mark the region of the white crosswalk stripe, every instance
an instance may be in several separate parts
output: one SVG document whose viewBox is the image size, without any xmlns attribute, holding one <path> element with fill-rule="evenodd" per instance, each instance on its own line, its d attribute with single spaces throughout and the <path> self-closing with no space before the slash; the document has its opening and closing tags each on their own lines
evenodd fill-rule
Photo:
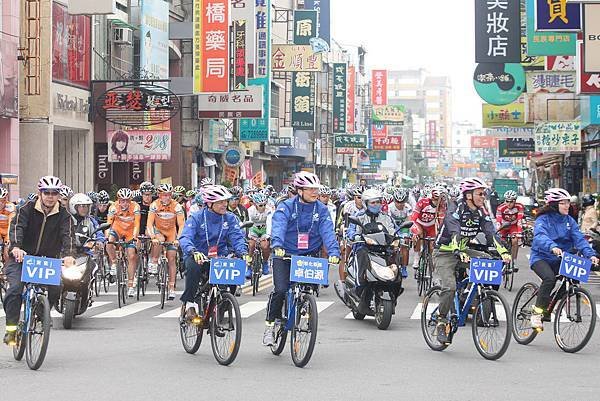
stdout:
<svg viewBox="0 0 600 401">
<path fill-rule="evenodd" d="M 153 307 L 159 305 L 159 302 L 139 302 L 135 303 L 126 305 L 121 308 L 114 309 L 110 311 L 98 314 L 99 315 L 92 316 L 92 318 L 119 318 L 128 316 L 142 311 Z"/>
<path fill-rule="evenodd" d="M 180 315 L 181 311 L 181 307 L 177 307 L 169 311 L 153 317 L 157 318 L 178 318 Z"/>
<path fill-rule="evenodd" d="M 251 301 L 253 302 L 248 302 L 240 306 L 240 313 L 242 318 L 247 318 L 261 311 L 266 308 L 267 304 L 266 301 L 259 302 L 257 301 Z"/>
<path fill-rule="evenodd" d="M 92 306 L 87 309 L 89 310 L 95 308 L 96 308 L 107 305 L 113 303 L 111 302 L 94 302 Z M 56 318 L 63 316 L 54 309 L 52 309 L 51 312 L 51 317 Z M 3 309 L 0 309 L 0 317 L 5 317 L 5 313 Z"/>
</svg>

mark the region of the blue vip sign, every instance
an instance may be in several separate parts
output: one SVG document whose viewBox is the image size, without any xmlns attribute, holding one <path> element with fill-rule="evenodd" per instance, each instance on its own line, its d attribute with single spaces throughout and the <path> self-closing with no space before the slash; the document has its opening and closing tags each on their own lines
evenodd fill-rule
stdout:
<svg viewBox="0 0 600 401">
<path fill-rule="evenodd" d="M 301 256 L 292 256 L 290 271 L 290 281 L 303 283 L 324 285 L 328 284 L 328 263 L 327 259 Z"/>
<path fill-rule="evenodd" d="M 25 283 L 32 283 L 36 284 L 57 286 L 61 284 L 62 259 L 57 259 L 49 258 L 26 255 L 23 260 L 22 268 L 21 281 Z"/>
<path fill-rule="evenodd" d="M 563 253 L 562 259 L 559 270 L 559 274 L 566 277 L 577 280 L 581 282 L 588 282 L 591 268 L 591 260 L 567 253 Z"/>
<path fill-rule="evenodd" d="M 246 261 L 239 259 L 216 258 L 211 260 L 210 265 L 210 270 L 209 283 L 217 285 L 243 285 L 245 281 L 244 275 L 246 268 Z"/>
<path fill-rule="evenodd" d="M 473 283 L 487 285 L 500 285 L 502 282 L 502 275 L 503 261 L 501 260 L 484 259 L 472 258 L 470 264 L 469 281 Z"/>
</svg>

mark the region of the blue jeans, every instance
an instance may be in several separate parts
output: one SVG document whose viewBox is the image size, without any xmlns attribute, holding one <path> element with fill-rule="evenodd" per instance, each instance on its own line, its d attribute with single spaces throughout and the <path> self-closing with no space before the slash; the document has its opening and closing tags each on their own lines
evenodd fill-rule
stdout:
<svg viewBox="0 0 600 401">
<path fill-rule="evenodd" d="M 201 281 L 208 280 L 208 275 L 210 263 L 208 262 L 201 265 L 195 262 L 193 255 L 186 257 L 184 262 L 186 270 L 185 279 L 185 290 L 179 299 L 183 302 L 193 302 L 195 298 Z"/>
<path fill-rule="evenodd" d="M 290 286 L 290 282 L 289 278 L 290 274 L 290 267 L 291 261 L 273 257 L 272 261 L 273 277 L 273 282 L 274 288 L 269 297 L 267 309 L 267 315 L 266 320 L 272 322 L 276 319 L 280 319 L 282 316 L 282 309 L 287 292 Z"/>
</svg>

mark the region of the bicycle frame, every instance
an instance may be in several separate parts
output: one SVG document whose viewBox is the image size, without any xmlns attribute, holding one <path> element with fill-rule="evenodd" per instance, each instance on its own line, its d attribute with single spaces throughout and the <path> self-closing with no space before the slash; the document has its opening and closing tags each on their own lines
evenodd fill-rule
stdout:
<svg viewBox="0 0 600 401">
<path fill-rule="evenodd" d="M 554 308 L 560 299 L 567 295 L 571 294 L 575 288 L 580 285 L 576 283 L 573 280 L 563 276 L 558 276 L 560 281 L 558 281 L 559 285 L 557 288 L 555 284 L 556 290 L 553 290 L 551 294 L 551 299 L 547 309 L 547 313 L 552 313 Z M 527 301 L 524 305 L 528 304 L 535 298 L 536 298 L 539 292 L 539 287 Z M 559 299 L 557 296 L 563 286 L 565 287 L 565 293 Z M 570 304 L 567 304 L 568 312 L 570 312 Z M 579 307 L 579 304 L 576 305 Z"/>
<path fill-rule="evenodd" d="M 311 284 L 296 283 L 292 283 L 288 291 L 287 296 L 287 307 L 286 316 L 282 319 L 285 320 L 285 324 L 283 327 L 285 331 L 290 331 L 293 329 L 295 322 L 295 314 L 297 303 L 302 293 L 312 293 L 314 290 Z"/>
<path fill-rule="evenodd" d="M 456 316 L 457 320 L 456 322 L 458 327 L 462 327 L 465 326 L 466 322 L 471 306 L 473 300 L 476 294 L 479 295 L 481 294 L 481 285 L 477 284 L 472 284 L 462 309 L 460 307 L 460 300 L 459 296 L 460 292 L 466 288 L 470 284 L 467 277 L 463 279 L 463 280 L 457 283 L 457 288 L 455 292 L 454 299 L 454 308 L 455 312 L 451 313 L 451 316 Z"/>
<path fill-rule="evenodd" d="M 25 302 L 24 311 L 24 317 L 23 322 L 24 326 L 22 329 L 23 336 L 24 335 L 29 332 L 30 322 L 31 321 L 32 303 L 35 296 L 40 294 L 44 294 L 45 291 L 39 287 L 35 286 L 34 284 L 28 283 L 26 286 L 22 295 L 22 300 L 26 301 Z M 20 340 L 23 341 L 24 337 Z"/>
</svg>

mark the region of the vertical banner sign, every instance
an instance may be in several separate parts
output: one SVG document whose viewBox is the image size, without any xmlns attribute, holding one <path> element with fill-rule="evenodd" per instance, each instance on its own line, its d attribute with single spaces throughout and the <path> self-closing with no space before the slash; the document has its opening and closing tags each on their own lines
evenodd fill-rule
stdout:
<svg viewBox="0 0 600 401">
<path fill-rule="evenodd" d="M 318 15 L 317 26 L 317 35 L 326 42 L 330 45 L 330 0 L 304 0 L 304 8 L 313 10 L 317 11 Z"/>
<path fill-rule="evenodd" d="M 201 24 L 202 6 L 203 0 L 193 0 L 193 37 L 192 41 L 193 47 L 193 93 L 196 94 L 202 92 L 201 87 L 201 56 L 202 58 L 201 49 L 201 39 L 202 33 Z"/>
<path fill-rule="evenodd" d="M 313 72 L 292 72 L 292 90 L 291 94 L 292 104 L 291 127 L 310 131 L 314 130 L 315 112 L 315 85 Z"/>
<path fill-rule="evenodd" d="M 372 70 L 372 105 L 387 105 L 387 70 Z M 372 125 L 372 138 L 383 137 L 387 136 L 387 127 L 384 125 Z"/>
<path fill-rule="evenodd" d="M 583 71 L 587 73 L 600 73 L 600 4 L 584 4 L 584 52 Z"/>
<path fill-rule="evenodd" d="M 356 69 L 354 65 L 349 65 L 348 67 L 347 100 L 348 107 L 347 108 L 347 133 L 355 133 L 355 89 Z"/>
<path fill-rule="evenodd" d="M 140 44 L 140 66 L 141 70 L 153 77 L 166 80 L 169 76 L 169 39 L 168 35 L 169 13 L 169 4 L 163 0 L 143 0 L 141 9 Z"/>
<path fill-rule="evenodd" d="M 233 22 L 233 36 L 234 53 L 232 67 L 232 91 L 238 91 L 245 90 L 247 85 L 247 71 L 246 48 L 246 20 L 238 20 Z"/>
<path fill-rule="evenodd" d="M 475 0 L 475 59 L 477 63 L 520 63 L 521 59 L 520 46 L 520 16 L 519 1 L 515 0 Z"/>
<path fill-rule="evenodd" d="M 240 119 L 240 141 L 268 141 L 270 126 L 271 70 L 271 43 L 270 39 L 271 19 L 271 0 L 255 0 L 256 43 L 257 49 L 255 71 L 255 78 L 249 79 L 248 85 L 263 86 L 263 102 L 262 113 L 263 117 L 259 119 Z"/>
<path fill-rule="evenodd" d="M 229 0 L 194 0 L 194 25 L 193 30 L 194 38 L 194 93 L 202 93 L 207 92 L 216 93 L 229 92 Z M 196 1 L 200 4 L 198 8 Z"/>
<path fill-rule="evenodd" d="M 231 19 L 233 21 L 245 21 L 245 37 L 246 57 L 248 77 L 254 76 L 254 68 L 256 53 L 256 25 L 255 0 L 230 0 L 231 8 L 230 7 Z"/>
<path fill-rule="evenodd" d="M 333 63 L 333 133 L 346 133 L 346 115 L 347 81 L 347 65 L 344 63 Z"/>
<path fill-rule="evenodd" d="M 317 36 L 317 12 L 313 10 L 294 10 L 294 44 L 301 45 L 310 45 L 310 39 Z"/>
</svg>

